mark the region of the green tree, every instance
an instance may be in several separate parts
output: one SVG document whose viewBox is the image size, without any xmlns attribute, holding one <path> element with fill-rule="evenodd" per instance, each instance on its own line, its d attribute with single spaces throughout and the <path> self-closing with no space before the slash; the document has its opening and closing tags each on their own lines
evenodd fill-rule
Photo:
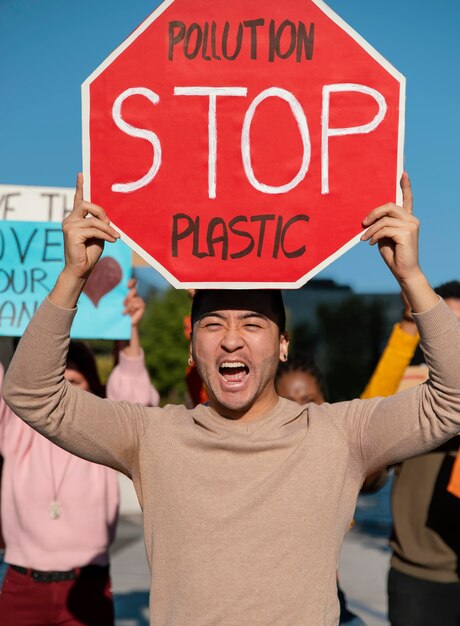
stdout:
<svg viewBox="0 0 460 626">
<path fill-rule="evenodd" d="M 185 372 L 188 356 L 188 342 L 184 334 L 183 325 L 184 317 L 190 313 L 190 299 L 186 291 L 172 288 L 165 291 L 157 293 L 149 302 L 140 327 L 141 342 L 145 352 L 146 364 L 153 382 L 160 393 L 162 404 L 170 403 L 183 403 L 186 399 Z"/>
</svg>

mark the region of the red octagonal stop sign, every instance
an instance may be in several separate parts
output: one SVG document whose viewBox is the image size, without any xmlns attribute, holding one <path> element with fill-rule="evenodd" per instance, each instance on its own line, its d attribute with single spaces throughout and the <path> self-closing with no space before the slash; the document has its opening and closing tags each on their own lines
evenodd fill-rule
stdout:
<svg viewBox="0 0 460 626">
<path fill-rule="evenodd" d="M 320 0 L 166 0 L 83 84 L 85 196 L 104 207 L 126 241 L 177 287 L 298 287 L 358 240 L 363 217 L 374 207 L 397 198 L 398 181 L 402 171 L 404 78 Z"/>
</svg>

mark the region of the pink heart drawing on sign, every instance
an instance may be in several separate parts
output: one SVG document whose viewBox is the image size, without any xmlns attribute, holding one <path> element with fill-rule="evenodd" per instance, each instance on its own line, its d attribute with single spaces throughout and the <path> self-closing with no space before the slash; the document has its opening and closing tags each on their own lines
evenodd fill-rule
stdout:
<svg viewBox="0 0 460 626">
<path fill-rule="evenodd" d="M 122 278 L 122 270 L 120 265 L 114 258 L 107 256 L 99 260 L 88 279 L 83 291 L 97 308 L 102 297 L 108 293 L 118 285 Z"/>
</svg>

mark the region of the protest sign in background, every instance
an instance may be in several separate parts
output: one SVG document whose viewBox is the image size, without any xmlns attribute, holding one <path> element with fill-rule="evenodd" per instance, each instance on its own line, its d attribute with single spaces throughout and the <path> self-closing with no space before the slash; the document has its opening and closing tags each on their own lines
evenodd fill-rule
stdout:
<svg viewBox="0 0 460 626">
<path fill-rule="evenodd" d="M 363 217 L 374 207 L 396 199 L 402 166 L 405 78 L 320 0 L 256 0 L 252 2 L 215 0 L 166 0 L 83 84 L 83 131 L 86 196 L 105 207 L 124 239 L 175 286 L 298 287 L 358 240 Z"/>
<path fill-rule="evenodd" d="M 70 188 L 44 187 L 40 187 L 24 185 L 0 185 L 0 220 L 28 221 L 53 221 L 62 222 L 72 209 L 74 190 Z"/>
<path fill-rule="evenodd" d="M 75 189 L 67 187 L 52 187 L 21 185 L 0 185 L 0 220 L 25 221 L 55 221 L 61 223 L 72 210 L 74 193 Z M 133 259 L 133 267 L 146 265 L 145 261 L 135 253 Z"/>
<path fill-rule="evenodd" d="M 0 220 L 0 336 L 21 336 L 35 311 L 51 289 L 64 265 L 63 237 L 60 224 L 53 222 L 40 222 Z M 131 274 L 131 250 L 121 242 L 105 246 L 103 255 L 87 283 L 78 303 L 78 311 L 72 329 L 72 336 L 76 338 L 119 339 L 126 339 L 130 337 L 131 326 L 129 316 L 122 316 L 123 302 L 127 292 L 127 282 Z"/>
</svg>

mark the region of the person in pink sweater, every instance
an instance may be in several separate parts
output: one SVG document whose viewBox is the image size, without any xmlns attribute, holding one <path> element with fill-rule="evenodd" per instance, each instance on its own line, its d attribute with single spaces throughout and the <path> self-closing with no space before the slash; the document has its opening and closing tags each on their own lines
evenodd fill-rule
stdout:
<svg viewBox="0 0 460 626">
<path fill-rule="evenodd" d="M 4 459 L 1 508 L 3 531 L 6 545 L 5 560 L 9 565 L 0 594 L 0 623 L 4 626 L 37 626 L 41 624 L 75 626 L 111 626 L 115 623 L 109 572 L 109 548 L 115 536 L 119 502 L 117 474 L 114 470 L 77 457 L 61 449 L 28 426 L 8 408 L 0 397 L 0 453 Z M 71 341 L 65 373 L 65 378 L 75 386 L 101 397 L 129 400 L 152 406 L 158 406 L 159 397 L 148 376 L 139 342 L 137 327 L 144 310 L 144 301 L 136 294 L 135 281 L 129 283 L 130 290 L 125 301 L 126 313 L 131 316 L 132 330 L 130 343 L 120 354 L 119 363 L 112 372 L 105 391 L 100 382 L 93 354 L 83 342 Z M 3 382 L 3 369 L 0 365 L 0 390 Z"/>
</svg>

